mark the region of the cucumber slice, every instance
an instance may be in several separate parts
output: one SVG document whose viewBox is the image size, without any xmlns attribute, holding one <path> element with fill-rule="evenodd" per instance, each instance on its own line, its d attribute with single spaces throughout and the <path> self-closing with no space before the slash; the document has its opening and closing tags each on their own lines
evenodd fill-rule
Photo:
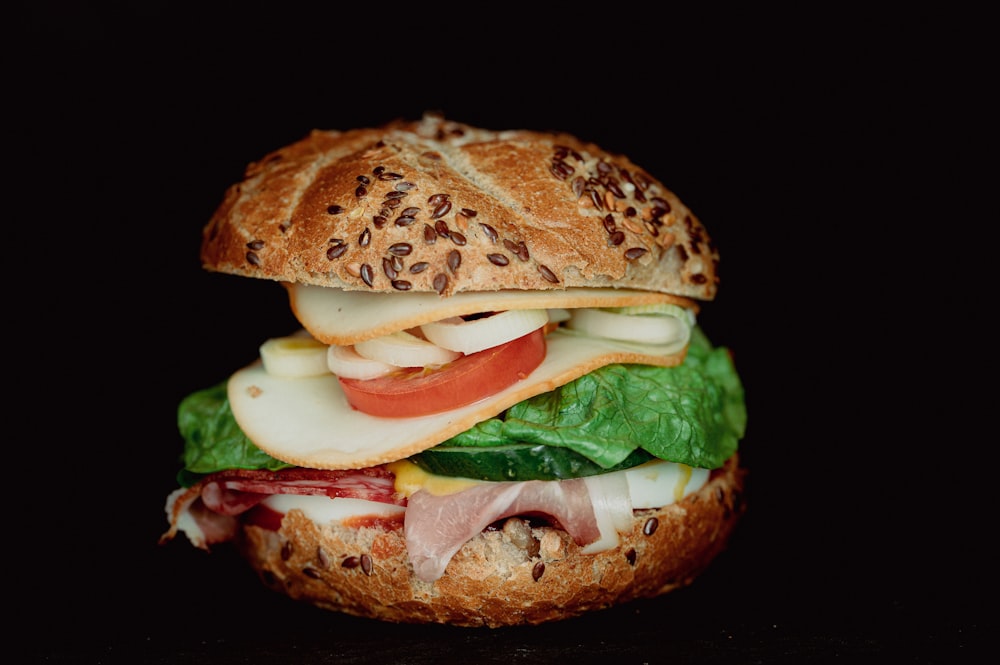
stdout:
<svg viewBox="0 0 1000 665">
<path fill-rule="evenodd" d="M 630 468 L 653 459 L 651 454 L 639 447 L 619 464 L 606 469 L 570 449 L 539 444 L 515 444 L 505 446 L 475 447 L 437 446 L 410 457 L 409 460 L 428 473 L 451 477 L 460 477 L 492 481 L 558 480 L 590 476 Z"/>
</svg>

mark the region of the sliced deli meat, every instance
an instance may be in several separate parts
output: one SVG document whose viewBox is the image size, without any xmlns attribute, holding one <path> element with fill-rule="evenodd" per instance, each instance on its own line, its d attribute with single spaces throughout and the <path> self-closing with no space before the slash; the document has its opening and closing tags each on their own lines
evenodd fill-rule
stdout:
<svg viewBox="0 0 1000 665">
<path fill-rule="evenodd" d="M 667 294 L 625 289 L 603 288 L 572 288 L 556 291 L 517 291 L 461 292 L 444 299 L 433 293 L 368 293 L 301 284 L 286 284 L 290 305 L 297 319 L 314 338 L 327 344 L 346 345 L 444 319 L 484 312 L 523 309 L 539 309 L 595 307 L 618 307 L 664 303 L 676 304 L 697 312 L 697 304 L 692 300 Z"/>
<path fill-rule="evenodd" d="M 167 499 L 166 510 L 171 528 L 161 537 L 161 541 L 171 540 L 178 531 L 183 531 L 194 546 L 207 550 L 211 545 L 231 540 L 237 532 L 240 516 L 273 496 L 280 495 L 316 496 L 330 499 L 344 498 L 359 499 L 370 503 L 404 506 L 406 499 L 394 491 L 394 475 L 382 466 L 353 471 L 330 471 L 296 468 L 274 471 L 235 469 L 208 475 L 192 486 L 175 490 Z"/>
<path fill-rule="evenodd" d="M 450 495 L 436 496 L 426 491 L 415 492 L 409 499 L 404 527 L 408 556 L 417 578 L 431 582 L 441 577 L 454 554 L 469 540 L 496 520 L 515 515 L 541 513 L 552 517 L 580 546 L 599 540 L 601 534 L 588 487 L 582 478 L 562 481 L 540 481 L 506 482 L 483 484 Z"/>
<path fill-rule="evenodd" d="M 439 414 L 410 418 L 380 418 L 351 408 L 335 375 L 291 379 L 268 374 L 259 361 L 235 373 L 228 382 L 228 396 L 236 422 L 256 446 L 273 457 L 294 465 L 318 469 L 359 469 L 409 457 L 454 436 L 528 398 L 552 390 L 603 366 L 615 363 L 638 363 L 662 366 L 676 366 L 684 360 L 686 343 L 656 346 L 594 338 L 556 330 L 547 336 L 546 358 L 529 376 L 501 391 L 472 404 Z"/>
</svg>

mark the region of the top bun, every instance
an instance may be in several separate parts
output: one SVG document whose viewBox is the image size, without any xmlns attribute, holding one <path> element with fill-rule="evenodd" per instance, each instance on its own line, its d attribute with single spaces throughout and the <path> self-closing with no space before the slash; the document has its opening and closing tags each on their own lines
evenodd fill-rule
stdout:
<svg viewBox="0 0 1000 665">
<path fill-rule="evenodd" d="M 615 287 L 654 291 L 702 300 L 713 300 L 718 286 L 718 253 L 700 221 L 670 190 L 624 156 L 612 154 L 567 134 L 521 130 L 495 131 L 471 127 L 428 112 L 420 121 L 394 121 L 381 127 L 340 131 L 318 131 L 249 165 L 243 181 L 230 187 L 203 233 L 201 257 L 205 269 L 244 276 L 356 290 L 440 292 L 563 289 L 569 287 Z"/>
</svg>

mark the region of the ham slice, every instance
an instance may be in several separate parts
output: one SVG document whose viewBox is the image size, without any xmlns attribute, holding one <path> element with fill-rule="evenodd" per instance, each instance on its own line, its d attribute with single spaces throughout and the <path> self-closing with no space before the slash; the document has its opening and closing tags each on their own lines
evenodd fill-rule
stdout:
<svg viewBox="0 0 1000 665">
<path fill-rule="evenodd" d="M 496 520 L 516 515 L 544 514 L 552 519 L 581 546 L 599 540 L 601 533 L 588 487 L 583 479 L 559 481 L 534 481 L 485 483 L 448 495 L 436 496 L 425 490 L 419 490 L 409 497 L 404 525 L 404 532 L 409 558 L 417 578 L 431 583 L 441 577 L 449 561 L 465 543 Z"/>
<path fill-rule="evenodd" d="M 449 561 L 464 544 L 495 521 L 517 515 L 543 515 L 568 533 L 579 546 L 596 544 L 614 535 L 614 529 L 601 525 L 603 510 L 593 488 L 583 479 L 555 481 L 485 482 L 454 493 L 438 496 L 426 490 L 418 490 L 407 499 L 394 490 L 394 475 L 382 465 L 354 471 L 336 471 L 295 468 L 278 471 L 231 470 L 208 475 L 190 488 L 176 490 L 168 498 L 166 507 L 170 528 L 161 538 L 161 543 L 171 540 L 178 531 L 183 531 L 194 546 L 207 550 L 213 545 L 233 539 L 239 527 L 240 516 L 272 495 L 283 494 L 354 498 L 405 506 L 404 532 L 409 558 L 417 578 L 431 583 L 442 576 Z"/>
</svg>

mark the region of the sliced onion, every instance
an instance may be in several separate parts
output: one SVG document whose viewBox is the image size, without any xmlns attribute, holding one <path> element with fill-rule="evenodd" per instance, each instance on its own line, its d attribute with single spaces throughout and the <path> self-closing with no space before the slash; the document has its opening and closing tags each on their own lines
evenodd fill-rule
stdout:
<svg viewBox="0 0 1000 665">
<path fill-rule="evenodd" d="M 333 345 L 328 348 L 326 360 L 329 371 L 339 377 L 351 379 L 364 380 L 380 377 L 395 371 L 398 367 L 375 360 L 364 358 L 357 354 L 353 346 L 341 346 Z"/>
<path fill-rule="evenodd" d="M 594 308 L 579 308 L 571 310 L 571 316 L 566 325 L 570 328 L 591 336 L 652 344 L 664 344 L 685 340 L 690 335 L 690 325 L 688 316 L 682 308 L 677 308 L 682 319 L 670 313 L 646 314 L 636 315 L 620 313 Z"/>
<path fill-rule="evenodd" d="M 271 375 L 290 378 L 298 378 L 323 375 L 329 373 L 326 360 L 327 346 L 307 335 L 297 334 L 289 336 L 268 339 L 259 347 L 260 357 L 266 371 Z"/>
<path fill-rule="evenodd" d="M 357 342 L 354 346 L 356 353 L 365 358 L 400 367 L 425 367 L 442 365 L 458 358 L 461 354 L 443 347 L 405 331 L 399 331 L 373 339 Z"/>
<path fill-rule="evenodd" d="M 630 497 L 628 481 L 624 473 L 614 472 L 584 478 L 590 495 L 601 536 L 597 541 L 588 544 L 581 549 L 585 553 L 593 553 L 607 550 L 616 547 L 619 542 L 619 533 L 625 531 L 630 527 L 632 518 L 632 505 Z"/>
<path fill-rule="evenodd" d="M 546 309 L 525 309 L 523 310 L 509 310 L 485 317 L 466 321 L 459 317 L 452 317 L 421 326 L 421 331 L 428 340 L 443 348 L 467 354 L 494 347 L 525 335 L 546 325 L 550 319 Z"/>
<path fill-rule="evenodd" d="M 690 326 L 694 326 L 696 321 L 696 315 L 693 309 L 685 308 L 678 305 L 667 303 L 653 303 L 649 304 L 601 308 L 605 311 L 621 314 L 636 315 L 669 315 L 674 316 L 683 321 L 687 321 Z"/>
<path fill-rule="evenodd" d="M 560 323 L 569 319 L 570 317 L 570 313 L 568 309 L 562 308 L 548 308 L 549 323 Z"/>
</svg>

